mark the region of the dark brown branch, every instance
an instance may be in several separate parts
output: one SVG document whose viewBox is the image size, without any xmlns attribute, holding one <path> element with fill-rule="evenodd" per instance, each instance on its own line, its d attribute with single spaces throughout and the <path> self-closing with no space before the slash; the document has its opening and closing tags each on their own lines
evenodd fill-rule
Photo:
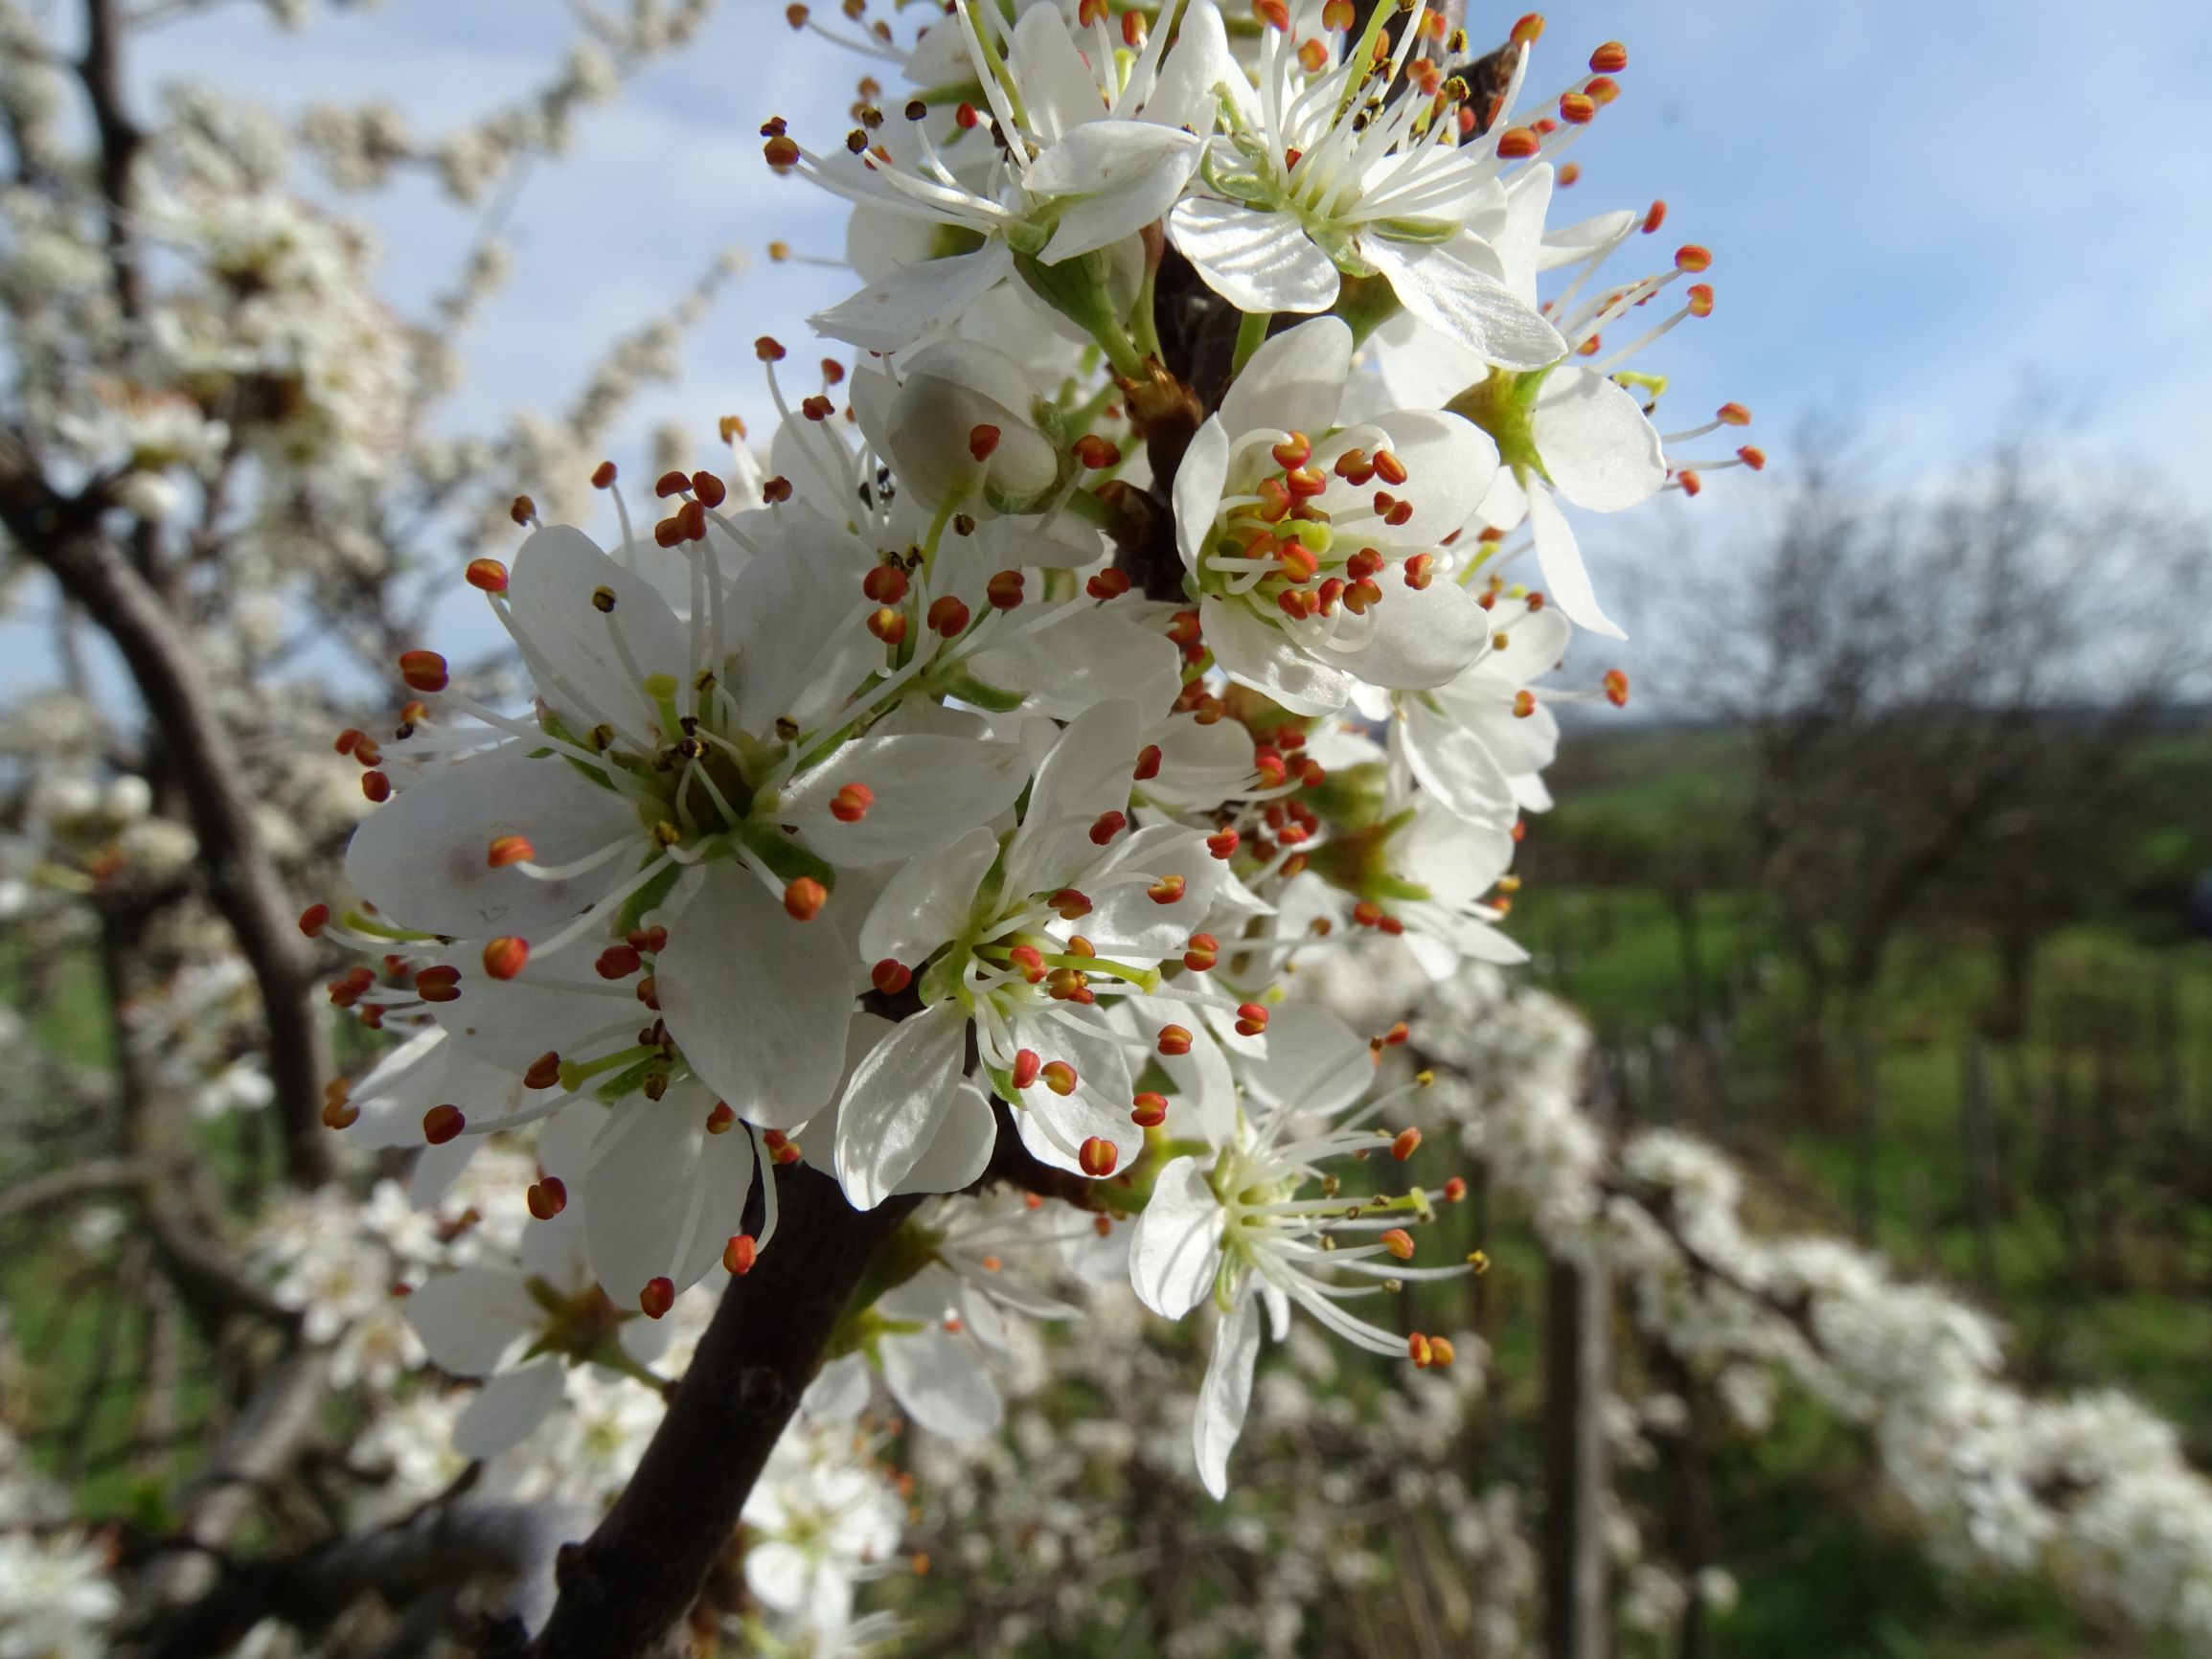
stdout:
<svg viewBox="0 0 2212 1659">
<path fill-rule="evenodd" d="M 879 1246 L 896 1231 L 918 1200 L 894 1197 L 871 1212 L 853 1212 L 832 1178 L 801 1164 L 776 1170 L 781 1217 L 775 1239 L 748 1275 L 731 1281 L 706 1334 L 633 1478 L 590 1539 L 562 1555 L 559 1601 L 530 1652 L 536 1659 L 632 1659 L 654 1650 L 692 1605 L 737 1526 L 741 1506 L 816 1371 L 828 1341 Z"/>
<path fill-rule="evenodd" d="M 85 52 L 79 68 L 91 108 L 99 142 L 98 177 L 106 215 L 106 240 L 118 305 L 125 318 L 137 318 L 143 307 L 143 281 L 129 226 L 131 171 L 145 138 L 124 107 L 119 20 L 114 0 L 87 0 Z"/>
<path fill-rule="evenodd" d="M 320 1122 L 325 1045 L 305 943 L 297 931 L 296 913 L 255 828 L 243 769 L 184 630 L 123 551 L 99 530 L 100 501 L 58 497 L 5 448 L 0 448 L 0 521 L 23 550 L 53 573 L 66 595 L 110 636 L 128 666 L 184 797 L 211 902 L 229 925 L 257 980 L 269 1034 L 269 1069 L 285 1136 L 286 1173 L 301 1185 L 320 1184 L 331 1170 L 329 1138 Z"/>
</svg>

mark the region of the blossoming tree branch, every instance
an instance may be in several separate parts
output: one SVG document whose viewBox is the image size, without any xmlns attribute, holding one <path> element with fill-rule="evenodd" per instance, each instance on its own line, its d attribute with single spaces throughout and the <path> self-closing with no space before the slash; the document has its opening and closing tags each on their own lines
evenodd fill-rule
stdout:
<svg viewBox="0 0 2212 1659">
<path fill-rule="evenodd" d="M 971 1303 L 1018 1315 L 1029 1294 L 958 1250 L 961 1195 L 1015 1187 L 1040 1235 L 1073 1209 L 1125 1238 L 1129 1279 L 1155 1314 L 1216 1327 L 1191 1449 L 1206 1487 L 1223 1491 L 1264 1336 L 1302 1315 L 1351 1345 L 1448 1367 L 1450 1342 L 1377 1324 L 1362 1298 L 1465 1263 L 1418 1260 L 1431 1197 L 1344 1185 L 1359 1160 L 1412 1152 L 1415 1085 L 1371 1090 L 1377 1056 L 1402 1036 L 1283 1003 L 1283 976 L 1371 929 L 1407 938 L 1436 972 L 1521 955 L 1500 927 L 1523 813 L 1541 807 L 1557 700 L 1626 694 L 1625 683 L 1546 685 L 1576 629 L 1615 637 L 1562 507 L 1620 511 L 1759 452 L 1695 447 L 1741 409 L 1662 434 L 1648 350 L 1714 305 L 1702 248 L 1661 240 L 1663 203 L 1559 222 L 1563 156 L 1616 95 L 1626 49 L 1603 44 L 1555 88 L 1532 80 L 1539 17 L 1486 53 L 1426 6 L 1262 5 L 1234 30 L 1213 3 L 1000 7 L 963 0 L 910 39 L 856 36 L 908 89 L 869 82 L 849 133 L 802 110 L 763 126 L 766 163 L 850 201 L 849 257 L 867 284 L 811 320 L 833 352 L 806 367 L 775 338 L 756 348 L 782 420 L 759 453 L 730 425 L 728 462 L 632 488 L 600 466 L 616 534 L 606 545 L 515 500 L 521 545 L 467 572 L 524 661 L 535 693 L 522 705 L 476 694 L 430 649 L 399 656 L 409 697 L 391 732 L 345 734 L 374 802 L 345 861 L 353 905 L 313 905 L 303 929 L 363 953 L 342 1000 L 399 1044 L 365 1077 L 331 1087 L 324 1121 L 366 1145 L 420 1145 L 448 1173 L 490 1137 L 537 1127 L 526 1253 L 557 1233 L 575 1241 L 572 1281 L 467 1269 L 419 1287 L 407 1316 L 441 1364 L 493 1377 L 460 1426 L 473 1456 L 513 1445 L 560 1399 L 563 1373 L 662 1321 L 702 1283 L 721 1299 L 628 1489 L 571 1556 L 535 1653 L 636 1652 L 686 1613 L 809 1386 L 878 1369 L 919 1420 L 977 1415 L 990 1386 L 956 1333 Z"/>
</svg>

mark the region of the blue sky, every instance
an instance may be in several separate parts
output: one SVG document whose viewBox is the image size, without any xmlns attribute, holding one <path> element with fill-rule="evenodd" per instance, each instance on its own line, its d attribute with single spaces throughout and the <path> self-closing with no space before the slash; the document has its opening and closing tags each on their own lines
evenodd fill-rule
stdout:
<svg viewBox="0 0 2212 1659">
<path fill-rule="evenodd" d="M 1709 244 L 1719 307 L 1636 365 L 1669 373 L 1677 425 L 1731 398 L 1749 404 L 1780 469 L 1806 416 L 1842 406 L 1860 418 L 1885 482 L 1906 482 L 1973 455 L 2033 403 L 2088 458 L 2142 469 L 2212 505 L 2200 366 L 2210 355 L 2205 172 L 2212 167 L 2211 7 L 2202 0 L 1566 0 L 1552 9 L 1533 82 L 1563 82 L 1593 44 L 1618 37 L 1631 50 L 1622 96 L 1581 142 L 1577 210 L 1669 201 L 1667 236 Z M 787 28 L 772 0 L 727 0 L 696 48 L 640 76 L 618 105 L 590 114 L 572 154 L 532 176 L 513 224 L 520 274 L 483 327 L 458 413 L 475 420 L 565 398 L 597 344 L 678 293 L 718 246 L 741 246 L 753 261 L 693 340 L 683 381 L 648 398 L 648 414 L 710 425 L 730 409 L 758 417 L 764 401 L 749 341 L 764 331 L 803 340 L 803 316 L 850 285 L 843 272 L 768 263 L 769 239 L 834 254 L 842 219 L 837 204 L 763 165 L 756 125 L 780 112 L 824 142 L 839 132 L 860 60 Z M 559 63 L 567 19 L 553 0 L 394 0 L 288 37 L 245 7 L 162 33 L 138 67 L 143 80 L 188 73 L 290 108 L 310 99 L 384 95 L 430 129 L 485 109 Z M 1724 537 L 1767 482 L 1735 473 L 1701 498 L 1591 529 L 1601 589 L 1617 594 L 1669 547 Z M 410 301 L 442 283 L 471 224 L 424 186 L 358 204 L 385 232 L 388 292 Z M 1502 34 L 1517 7 L 1476 7 L 1476 35 Z"/>
</svg>

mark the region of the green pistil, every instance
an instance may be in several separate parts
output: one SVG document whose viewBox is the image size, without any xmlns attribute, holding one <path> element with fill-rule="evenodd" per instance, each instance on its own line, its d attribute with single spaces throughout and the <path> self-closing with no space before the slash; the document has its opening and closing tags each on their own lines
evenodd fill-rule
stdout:
<svg viewBox="0 0 2212 1659">
<path fill-rule="evenodd" d="M 575 1092 L 585 1082 L 596 1077 L 632 1064 L 643 1057 L 659 1056 L 660 1050 L 649 1045 L 636 1045 L 603 1057 L 591 1062 L 562 1061 L 559 1068 L 559 1083 L 564 1091 Z"/>
<path fill-rule="evenodd" d="M 374 937 L 399 943 L 435 943 L 440 936 L 398 927 L 382 920 L 355 910 L 347 910 L 340 918 L 341 923 L 349 929 Z"/>
</svg>

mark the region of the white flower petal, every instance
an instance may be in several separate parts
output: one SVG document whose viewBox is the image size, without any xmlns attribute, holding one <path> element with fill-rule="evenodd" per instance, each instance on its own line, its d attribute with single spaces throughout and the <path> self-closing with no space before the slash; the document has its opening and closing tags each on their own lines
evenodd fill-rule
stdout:
<svg viewBox="0 0 2212 1659">
<path fill-rule="evenodd" d="M 1146 1306 L 1165 1318 L 1179 1320 L 1210 1293 L 1220 1263 L 1224 1211 L 1207 1181 L 1205 1170 L 1195 1158 L 1176 1158 L 1161 1169 L 1147 1206 L 1135 1222 L 1130 1244 L 1130 1277 L 1133 1289 Z"/>
<path fill-rule="evenodd" d="M 1192 197 L 1178 203 L 1169 216 L 1170 239 L 1213 290 L 1242 311 L 1257 314 L 1278 311 L 1311 312 L 1324 310 L 1335 302 L 1341 282 L 1335 265 L 1290 214 L 1260 211 L 1212 197 Z"/>
<path fill-rule="evenodd" d="M 780 821 L 802 825 L 808 848 L 840 868 L 875 866 L 930 854 L 1014 805 L 1028 778 L 1028 758 L 1019 744 L 924 735 L 868 737 L 844 744 L 820 765 L 797 778 L 768 811 Z M 873 791 L 873 801 L 859 822 L 838 822 L 830 808 L 840 788 L 856 784 Z"/>
<path fill-rule="evenodd" d="M 502 1357 L 540 1322 L 540 1314 L 519 1275 L 513 1270 L 470 1267 L 432 1278 L 404 1299 L 403 1313 L 435 1365 L 457 1375 L 485 1376 L 496 1370 Z"/>
<path fill-rule="evenodd" d="M 1202 631 L 1217 663 L 1230 677 L 1256 690 L 1294 713 L 1316 716 L 1335 714 L 1350 697 L 1354 676 L 1344 670 L 1320 663 L 1293 647 L 1276 627 L 1259 618 L 1245 602 L 1209 597 L 1200 602 Z"/>
<path fill-rule="evenodd" d="M 561 1401 L 565 1393 L 561 1363 L 549 1355 L 513 1372 L 504 1373 L 486 1383 L 456 1420 L 453 1433 L 453 1449 L 469 1460 L 492 1457 L 522 1442 Z"/>
<path fill-rule="evenodd" d="M 977 890 L 999 852 L 998 837 L 986 827 L 969 831 L 934 857 L 916 859 L 901 868 L 878 897 L 859 935 L 859 957 L 870 966 L 887 959 L 916 967 L 966 927 Z"/>
<path fill-rule="evenodd" d="M 1096 705 L 1068 725 L 1037 771 L 1023 821 L 1006 848 L 1006 891 L 1011 898 L 1059 889 L 1076 869 L 1095 858 L 1099 847 L 1089 839 L 1092 827 L 1103 813 L 1126 809 L 1133 784 L 1132 775 L 1146 719 L 1136 701 L 1118 697 Z"/>
<path fill-rule="evenodd" d="M 650 848 L 628 798 L 593 783 L 566 760 L 503 753 L 467 759 L 423 778 L 368 816 L 355 831 L 346 856 L 347 880 L 389 920 L 404 928 L 473 939 L 551 932 L 633 872 Z M 620 839 L 635 839 L 638 853 L 568 879 L 544 882 L 513 868 L 491 869 L 487 862 L 490 841 L 513 833 L 529 838 L 538 863 L 550 866 L 574 862 Z"/>
<path fill-rule="evenodd" d="M 795 921 L 749 871 L 732 861 L 707 868 L 696 893 L 668 918 L 669 943 L 656 961 L 655 987 L 663 1016 L 696 1074 L 747 1121 L 772 1127 L 802 1123 L 827 1102 L 837 1087 L 852 997 L 852 959 L 846 943 L 829 918 Z"/>
<path fill-rule="evenodd" d="M 957 1003 L 946 1000 L 900 1024 L 857 1066 L 838 1102 L 834 1163 L 848 1200 L 858 1210 L 872 1209 L 895 1191 L 936 1139 L 951 1105 L 965 1060 L 967 1013 Z"/>
<path fill-rule="evenodd" d="M 1056 625 L 1029 633 L 1011 647 L 983 650 L 968 660 L 967 668 L 982 683 L 1024 696 L 1026 708 L 1058 719 L 1072 719 L 1106 696 L 1127 696 L 1137 702 L 1148 719 L 1164 717 L 1181 688 L 1179 652 L 1171 640 L 1106 606 L 1076 609 Z"/>
<path fill-rule="evenodd" d="M 1610 378 L 1576 366 L 1561 365 L 1546 375 L 1539 389 L 1533 414 L 1533 438 L 1544 473 L 1568 502 L 1590 511 L 1615 511 L 1641 504 L 1663 488 L 1667 470 L 1658 435 L 1634 396 Z"/>
<path fill-rule="evenodd" d="M 1263 1056 L 1245 1060 L 1239 1068 L 1250 1100 L 1271 1108 L 1284 1106 L 1319 1116 L 1334 1116 L 1360 1101 L 1375 1079 L 1376 1062 L 1368 1043 L 1340 1017 L 1318 1004 L 1288 1001 L 1271 1009 Z"/>
<path fill-rule="evenodd" d="M 1625 632 L 1601 609 L 1571 527 L 1548 489 L 1537 485 L 1528 489 L 1528 515 L 1544 586 L 1550 598 L 1577 625 L 1611 638 L 1625 639 Z"/>
<path fill-rule="evenodd" d="M 1194 1421 L 1194 1451 L 1202 1485 L 1215 1499 L 1226 1497 L 1227 1461 L 1243 1428 L 1248 1407 L 1261 1334 L 1255 1300 L 1248 1287 L 1238 1296 L 1235 1307 L 1217 1327 L 1214 1349 L 1200 1388 Z"/>
<path fill-rule="evenodd" d="M 1215 415 L 1201 426 L 1186 451 L 1175 477 L 1173 492 L 1179 552 L 1187 573 L 1197 574 L 1214 527 L 1225 486 L 1231 441 L 1220 416 Z"/>
<path fill-rule="evenodd" d="M 718 1134 L 705 1128 L 714 1097 L 693 1083 L 673 1088 L 658 1102 L 636 1095 L 615 1104 L 595 1140 L 581 1190 L 592 1271 L 618 1307 L 636 1307 L 642 1289 L 654 1278 L 667 1277 L 680 1292 L 717 1266 L 727 1240 L 741 1230 L 755 1168 L 751 1136 L 737 1126 Z"/>
<path fill-rule="evenodd" d="M 1013 272 L 1012 256 L 1002 239 L 994 238 L 976 251 L 922 261 L 885 274 L 846 300 L 808 319 L 819 333 L 869 352 L 888 352 L 912 344 L 934 327 L 956 319 L 968 307 Z"/>
<path fill-rule="evenodd" d="M 1054 234 L 1039 258 L 1047 265 L 1087 253 L 1140 231 L 1173 207 L 1198 162 L 1198 140 L 1191 133 L 1148 123 L 1101 119 L 1079 127 L 1044 151 L 1025 181 L 1027 189 L 1039 193 L 1077 196 L 1062 211 Z"/>
<path fill-rule="evenodd" d="M 871 1378 L 865 1356 L 855 1352 L 826 1362 L 804 1395 L 800 1407 L 809 1418 L 818 1420 L 851 1420 L 866 1408 L 871 1391 Z"/>
<path fill-rule="evenodd" d="M 1401 571 L 1393 567 L 1380 576 L 1385 597 L 1366 613 L 1372 625 L 1354 649 L 1340 649 L 1333 639 L 1323 649 L 1327 660 L 1341 664 L 1367 684 L 1397 690 L 1426 689 L 1444 685 L 1458 675 L 1486 648 L 1486 615 L 1476 601 L 1455 582 L 1440 576 L 1419 590 L 1405 584 Z"/>
<path fill-rule="evenodd" d="M 996 1431 L 1002 1417 L 1001 1398 L 981 1354 L 973 1345 L 936 1327 L 917 1332 L 885 1337 L 879 1345 L 885 1379 L 892 1393 L 913 1420 L 928 1431 L 955 1441 L 974 1441 Z"/>
<path fill-rule="evenodd" d="M 1360 252 L 1389 282 L 1405 309 L 1474 352 L 1486 362 L 1512 369 L 1534 369 L 1558 360 L 1565 352 L 1565 342 L 1531 305 L 1515 295 L 1509 285 L 1473 264 L 1469 251 L 1450 243 L 1435 245 L 1400 242 L 1375 234 L 1361 238 Z"/>
<path fill-rule="evenodd" d="M 1316 441 L 1335 423 L 1355 348 L 1352 330 L 1338 318 L 1326 315 L 1293 327 L 1264 341 L 1232 384 L 1220 407 L 1220 418 L 1227 432 L 1240 435 L 1262 427 L 1302 432 Z"/>
<path fill-rule="evenodd" d="M 513 560 L 507 596 L 511 625 L 542 700 L 559 712 L 578 738 L 604 720 L 635 734 L 657 722 L 657 714 L 614 644 L 618 627 L 641 676 L 666 672 L 683 680 L 688 665 L 686 632 L 654 586 L 611 559 L 581 530 L 559 524 L 537 531 L 527 539 Z M 594 598 L 603 587 L 614 596 L 614 609 L 602 612 Z"/>
<path fill-rule="evenodd" d="M 971 1082 L 962 1081 L 955 1087 L 931 1141 L 894 1190 L 900 1193 L 959 1192 L 980 1179 L 988 1166 L 996 1142 L 997 1122 L 987 1095 Z"/>
</svg>

